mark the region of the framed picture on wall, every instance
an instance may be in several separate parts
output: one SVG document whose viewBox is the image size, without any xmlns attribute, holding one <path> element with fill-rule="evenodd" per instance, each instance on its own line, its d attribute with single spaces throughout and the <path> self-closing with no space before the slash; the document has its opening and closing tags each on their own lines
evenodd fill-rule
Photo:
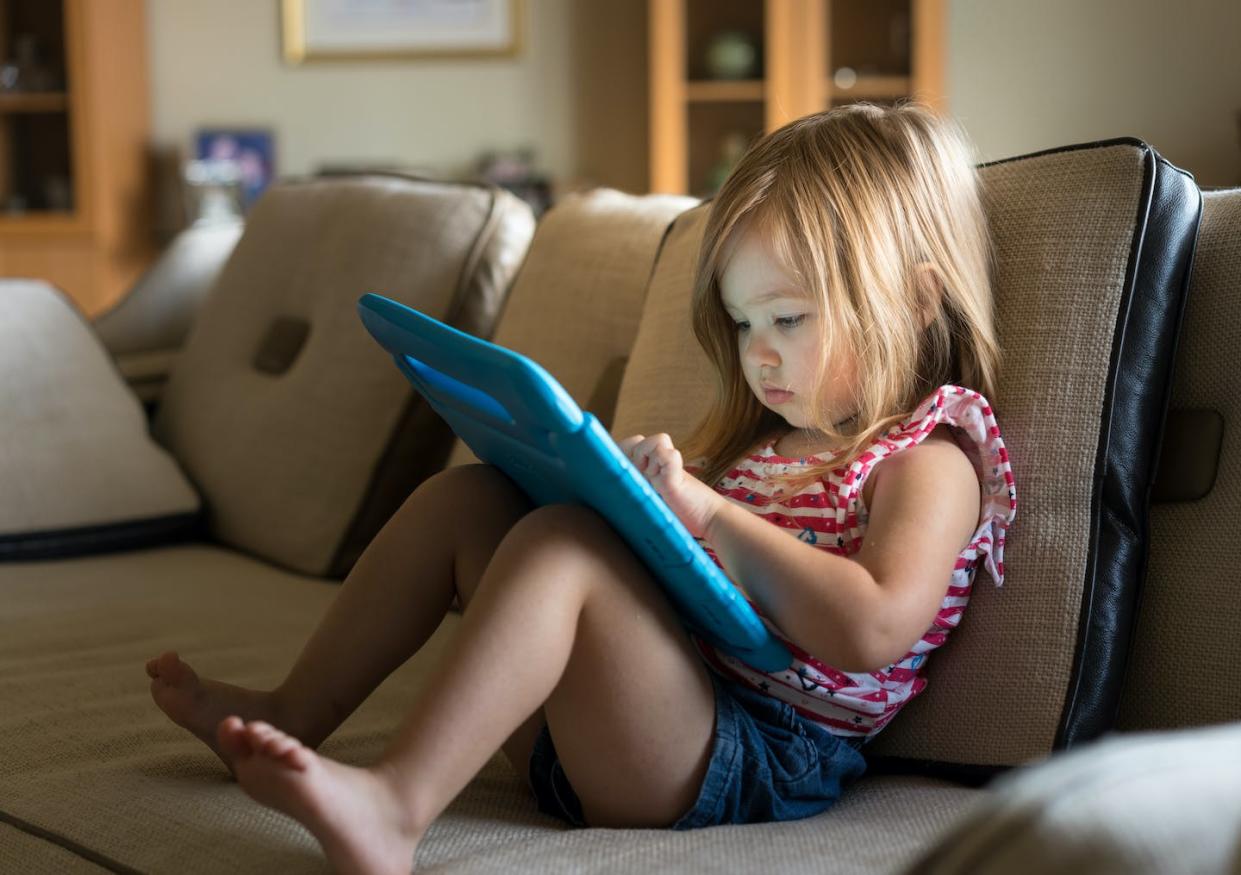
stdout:
<svg viewBox="0 0 1241 875">
<path fill-rule="evenodd" d="M 283 52 L 286 62 L 297 64 L 307 61 L 429 58 L 514 57 L 520 49 L 523 0 L 282 0 Z"/>
</svg>

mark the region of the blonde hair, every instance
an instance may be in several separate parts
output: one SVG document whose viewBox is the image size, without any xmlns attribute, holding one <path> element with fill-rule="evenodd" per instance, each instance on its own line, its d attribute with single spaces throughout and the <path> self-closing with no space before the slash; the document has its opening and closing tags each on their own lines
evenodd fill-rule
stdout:
<svg viewBox="0 0 1241 875">
<path fill-rule="evenodd" d="M 953 382 L 993 398 L 1001 355 L 993 326 L 990 243 L 971 146 L 959 126 L 914 103 L 890 107 L 856 104 L 800 118 L 754 142 L 712 201 L 699 254 L 692 300 L 693 331 L 716 369 L 718 398 L 682 449 L 686 459 L 704 459 L 698 475 L 712 484 L 760 441 L 787 427 L 782 418 L 762 405 L 747 385 L 742 371 L 734 322 L 721 301 L 719 279 L 743 230 L 753 227 L 766 239 L 775 257 L 795 276 L 815 302 L 822 339 L 816 398 L 828 383 L 827 364 L 835 343 L 857 363 L 858 389 L 856 415 L 847 423 L 832 423 L 822 408 L 808 424 L 838 448 L 832 462 L 799 471 L 799 482 L 851 464 L 869 445 L 912 414 L 919 403 L 940 385 Z M 930 292 L 918 266 L 935 278 Z M 924 307 L 933 315 L 924 328 Z"/>
</svg>

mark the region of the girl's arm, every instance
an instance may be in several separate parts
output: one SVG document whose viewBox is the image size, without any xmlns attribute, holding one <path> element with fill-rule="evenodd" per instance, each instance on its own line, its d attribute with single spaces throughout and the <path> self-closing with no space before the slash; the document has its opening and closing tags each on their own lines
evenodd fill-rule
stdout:
<svg viewBox="0 0 1241 875">
<path fill-rule="evenodd" d="M 683 470 L 680 456 L 665 434 L 646 439 L 638 436 L 621 443 L 630 448 L 635 462 L 692 532 L 709 541 L 730 577 L 755 601 L 788 638 L 818 658 L 845 671 L 862 672 L 878 669 L 902 657 L 929 627 L 940 605 L 958 555 L 977 529 L 981 497 L 979 483 L 970 461 L 952 439 L 931 438 L 885 460 L 871 475 L 874 485 L 867 533 L 860 551 L 849 559 L 806 544 L 749 511 L 730 502 Z"/>
</svg>

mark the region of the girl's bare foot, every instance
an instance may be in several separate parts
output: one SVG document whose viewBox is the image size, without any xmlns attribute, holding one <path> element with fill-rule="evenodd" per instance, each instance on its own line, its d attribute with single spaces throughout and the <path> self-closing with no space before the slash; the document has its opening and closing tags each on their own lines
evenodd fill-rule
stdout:
<svg viewBox="0 0 1241 875">
<path fill-rule="evenodd" d="M 188 664 L 180 660 L 175 652 L 169 651 L 146 662 L 146 671 L 151 680 L 150 689 L 156 704 L 177 724 L 190 731 L 212 749 L 232 771 L 229 755 L 218 744 L 216 728 L 227 715 L 242 715 L 246 720 L 261 719 L 285 726 L 270 693 L 251 690 L 208 679 L 201 679 Z"/>
<path fill-rule="evenodd" d="M 318 755 L 291 736 L 262 721 L 246 722 L 232 715 L 219 724 L 217 739 L 245 792 L 261 804 L 280 810 L 298 820 L 317 838 L 335 871 L 349 873 L 410 873 L 418 841 L 426 828 L 415 826 L 395 788 L 380 772 L 348 766 Z"/>
</svg>

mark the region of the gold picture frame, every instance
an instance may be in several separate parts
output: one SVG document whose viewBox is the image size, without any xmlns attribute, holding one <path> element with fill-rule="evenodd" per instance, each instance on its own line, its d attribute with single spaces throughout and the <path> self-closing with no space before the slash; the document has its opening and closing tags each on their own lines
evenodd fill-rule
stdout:
<svg viewBox="0 0 1241 875">
<path fill-rule="evenodd" d="M 288 64 L 322 61 L 498 58 L 516 58 L 522 47 L 524 24 L 524 0 L 468 0 L 488 27 L 461 27 L 457 30 L 444 26 L 444 18 L 453 0 L 424 0 L 420 3 L 391 0 L 386 4 L 381 0 L 281 0 L 283 57 Z M 357 28 L 351 31 L 350 5 L 357 5 Z M 328 17 L 334 17 L 335 30 L 330 35 L 325 27 Z M 371 17 L 363 27 L 363 12 Z M 463 6 L 462 0 L 455 0 L 457 10 Z M 382 38 L 376 38 L 376 31 L 382 31 Z"/>
</svg>

